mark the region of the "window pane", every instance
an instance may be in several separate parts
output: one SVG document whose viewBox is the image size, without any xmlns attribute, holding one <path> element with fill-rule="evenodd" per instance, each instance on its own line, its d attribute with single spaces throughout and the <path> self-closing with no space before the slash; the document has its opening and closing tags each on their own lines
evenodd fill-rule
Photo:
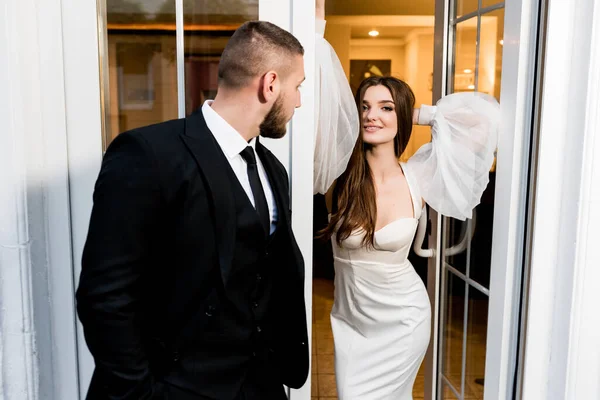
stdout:
<svg viewBox="0 0 600 400">
<path fill-rule="evenodd" d="M 486 288 L 489 288 L 491 265 L 491 259 L 493 228 L 495 183 L 496 177 L 495 171 L 491 171 L 489 175 L 489 182 L 482 196 L 480 203 L 473 212 L 474 216 L 473 233 L 471 244 L 470 260 L 469 277 Z"/>
<path fill-rule="evenodd" d="M 477 11 L 478 7 L 478 0 L 457 0 L 455 1 L 455 5 L 456 17 L 458 18 L 464 15 Z"/>
<path fill-rule="evenodd" d="M 504 8 L 503 8 L 483 15 L 481 16 L 481 22 L 478 81 L 478 91 L 492 95 L 500 100 L 501 77 L 504 23 Z"/>
<path fill-rule="evenodd" d="M 139 127 L 159 122 L 177 117 L 177 88 L 175 48 L 175 16 L 165 15 L 162 11 L 164 4 L 139 0 L 106 0 L 107 20 L 107 40 L 108 74 L 109 85 L 102 84 L 106 90 L 103 95 L 108 96 L 109 105 L 106 111 L 105 128 L 105 143 L 107 146 L 118 133 Z"/>
<path fill-rule="evenodd" d="M 454 393 L 451 389 L 447 383 L 443 384 L 443 397 L 441 397 L 445 400 L 457 400 L 459 399 Z M 453 387 L 456 392 L 460 394 L 460 388 Z"/>
<path fill-rule="evenodd" d="M 470 238 L 468 221 L 462 221 L 455 219 L 445 217 L 443 220 L 444 228 L 444 234 L 442 240 L 443 245 L 442 252 L 442 256 L 445 261 L 457 270 L 466 275 L 467 255 L 467 249 L 468 241 Z"/>
<path fill-rule="evenodd" d="M 218 64 L 223 50 L 229 39 L 235 30 L 247 20 L 258 20 L 258 0 L 206 0 L 184 2 L 185 40 L 185 70 L 186 92 L 186 116 L 201 106 L 205 100 L 214 98 L 216 94 L 218 75 Z"/>
<path fill-rule="evenodd" d="M 506 3 L 504 1 L 494 0 L 482 0 L 482 8 L 485 8 L 494 5 L 502 3 Z"/>
<path fill-rule="evenodd" d="M 449 79 L 453 85 L 450 89 L 451 92 L 458 92 L 473 91 L 475 87 L 476 56 L 477 52 L 477 17 L 458 23 L 455 31 L 455 47 L 454 52 L 453 79 Z"/>
<path fill-rule="evenodd" d="M 105 124 L 105 144 L 108 145 L 117 134 L 124 131 L 178 117 L 176 29 L 175 0 L 148 1 L 140 0 L 107 0 L 107 47 L 106 52 L 108 68 L 108 86 L 103 81 L 104 95 L 108 97 Z M 258 0 L 184 0 L 186 100 L 186 114 L 190 113 L 201 105 L 205 99 L 214 97 L 217 85 L 217 68 L 220 56 L 230 36 L 245 21 L 258 19 Z"/>
<path fill-rule="evenodd" d="M 471 286 L 469 292 L 469 308 L 467 332 L 466 365 L 465 388 L 465 395 L 471 396 L 468 398 L 483 399 L 483 382 L 485 374 L 486 347 L 488 314 L 488 297 Z"/>
<path fill-rule="evenodd" d="M 444 295 L 445 309 L 444 311 L 445 317 L 443 329 L 442 354 L 442 373 L 458 391 L 460 393 L 461 384 L 462 362 L 464 311 L 464 306 L 465 284 L 463 280 L 457 277 L 452 272 L 446 271 L 446 286 Z"/>
</svg>

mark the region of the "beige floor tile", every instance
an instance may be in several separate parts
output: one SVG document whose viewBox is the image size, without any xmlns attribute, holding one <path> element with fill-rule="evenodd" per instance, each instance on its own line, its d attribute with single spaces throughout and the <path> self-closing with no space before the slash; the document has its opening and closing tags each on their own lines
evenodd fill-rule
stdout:
<svg viewBox="0 0 600 400">
<path fill-rule="evenodd" d="M 334 348 L 333 339 L 325 339 L 323 340 L 317 340 L 317 348 L 316 353 L 317 355 L 330 354 L 334 354 Z"/>
<path fill-rule="evenodd" d="M 335 377 L 333 374 L 318 374 L 318 379 L 319 383 L 318 388 L 319 397 L 333 397 L 337 396 Z"/>
<path fill-rule="evenodd" d="M 317 354 L 318 364 L 318 373 L 321 374 L 333 374 L 335 373 L 334 366 L 334 358 L 333 354 L 319 354 L 318 356 Z"/>
<path fill-rule="evenodd" d="M 316 376 L 311 381 L 311 396 L 315 397 L 318 396 L 318 380 Z"/>
<path fill-rule="evenodd" d="M 422 376 L 417 376 L 413 387 L 413 397 L 416 398 L 423 398 L 424 396 L 424 377 Z"/>
</svg>

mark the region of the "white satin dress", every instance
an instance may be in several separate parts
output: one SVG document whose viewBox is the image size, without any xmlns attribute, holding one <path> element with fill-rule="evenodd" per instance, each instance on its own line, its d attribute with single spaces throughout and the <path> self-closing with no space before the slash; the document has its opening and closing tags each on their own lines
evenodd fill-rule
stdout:
<svg viewBox="0 0 600 400">
<path fill-rule="evenodd" d="M 470 218 L 489 180 L 489 172 L 494 159 L 499 121 L 499 105 L 493 97 L 479 93 L 459 93 L 444 97 L 434 106 L 421 106 L 419 125 L 431 125 L 432 141 L 424 145 L 401 167 L 407 180 L 413 204 L 413 218 L 403 218 L 392 222 L 375 232 L 373 250 L 362 245 L 363 232 L 359 230 L 343 241 L 341 248 L 332 238 L 335 273 L 335 291 L 331 320 L 334 339 L 336 384 L 340 400 L 411 400 L 413 384 L 429 343 L 431 310 L 427 292 L 422 281 L 407 258 L 417 229 L 423 200 L 441 214 L 463 220 Z M 317 132 L 315 138 L 315 172 L 314 191 L 323 193 L 344 170 L 359 132 L 358 115 L 344 72 L 334 51 L 323 37 L 324 24 L 318 23 L 317 47 L 318 77 L 319 83 Z"/>
<path fill-rule="evenodd" d="M 335 277 L 335 293 L 331 319 L 335 348 L 335 370 L 339 399 L 393 399 L 397 400 L 412 399 L 412 387 L 429 342 L 430 332 L 430 305 L 427 292 L 422 281 L 407 258 L 416 232 L 421 209 L 414 206 L 414 218 L 404 218 L 391 222 L 374 233 L 374 249 L 367 249 L 361 243 L 364 233 L 359 230 L 343 241 L 342 248 L 333 242 Z M 421 205 L 419 193 L 415 184 L 405 170 L 414 205 Z"/>
</svg>

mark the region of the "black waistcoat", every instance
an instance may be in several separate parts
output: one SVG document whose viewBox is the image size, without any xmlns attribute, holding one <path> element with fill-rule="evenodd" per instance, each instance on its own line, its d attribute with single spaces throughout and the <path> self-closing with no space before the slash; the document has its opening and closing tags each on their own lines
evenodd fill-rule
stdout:
<svg viewBox="0 0 600 400">
<path fill-rule="evenodd" d="M 266 235 L 255 210 L 233 171 L 228 167 L 229 182 L 222 182 L 231 188 L 235 199 L 236 225 L 235 243 L 230 277 L 225 288 L 217 272 L 213 278 L 216 284 L 195 322 L 185 327 L 185 346 L 179 349 L 179 359 L 166 379 L 170 383 L 210 398 L 221 399 L 234 399 L 246 381 L 249 368 L 261 368 L 265 370 L 264 377 L 277 381 L 276 371 L 272 370 L 272 364 L 269 360 L 272 326 L 273 322 L 269 311 L 272 306 L 271 299 L 276 276 L 273 272 L 282 256 L 278 253 L 286 246 L 278 245 L 285 233 L 278 220 L 277 227 L 272 235 Z M 278 210 L 282 210 L 282 206 L 277 204 Z"/>
</svg>

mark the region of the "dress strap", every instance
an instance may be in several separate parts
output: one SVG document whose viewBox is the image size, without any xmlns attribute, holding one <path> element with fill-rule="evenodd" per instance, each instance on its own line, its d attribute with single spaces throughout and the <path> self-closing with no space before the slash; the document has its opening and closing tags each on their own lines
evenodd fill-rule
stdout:
<svg viewBox="0 0 600 400">
<path fill-rule="evenodd" d="M 399 162 L 407 182 L 413 206 L 414 218 L 418 220 L 420 217 L 422 210 L 422 199 L 420 194 L 418 185 L 414 181 L 414 176 L 410 173 L 410 169 L 405 162 Z"/>
</svg>

